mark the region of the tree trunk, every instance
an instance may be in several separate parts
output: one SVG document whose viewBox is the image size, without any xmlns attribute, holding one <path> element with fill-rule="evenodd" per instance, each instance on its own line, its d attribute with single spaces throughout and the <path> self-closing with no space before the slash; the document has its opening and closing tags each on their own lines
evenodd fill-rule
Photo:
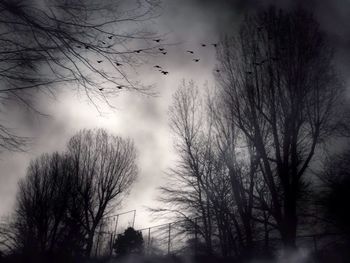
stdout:
<svg viewBox="0 0 350 263">
<path fill-rule="evenodd" d="M 281 232 L 284 248 L 289 249 L 295 249 L 296 247 L 296 239 L 297 225 L 296 204 L 296 196 L 295 191 L 289 189 L 285 192 L 284 205 L 284 216 L 282 230 Z"/>
<path fill-rule="evenodd" d="M 94 226 L 88 234 L 86 250 L 86 255 L 89 259 L 90 258 L 93 245 L 94 236 L 95 232 L 97 226 Z"/>
<path fill-rule="evenodd" d="M 86 255 L 89 259 L 90 258 L 91 250 L 92 252 L 93 240 L 93 236 L 89 235 L 87 242 L 86 251 Z"/>
</svg>

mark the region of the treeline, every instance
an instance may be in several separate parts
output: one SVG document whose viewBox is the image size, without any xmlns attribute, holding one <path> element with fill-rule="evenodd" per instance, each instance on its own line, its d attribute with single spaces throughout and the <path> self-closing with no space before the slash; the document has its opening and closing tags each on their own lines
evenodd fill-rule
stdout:
<svg viewBox="0 0 350 263">
<path fill-rule="evenodd" d="M 349 136 L 348 117 L 345 88 L 334 66 L 334 52 L 329 40 L 311 14 L 299 9 L 287 12 L 271 8 L 264 11 L 247 15 L 241 24 L 239 32 L 233 37 L 223 37 L 217 47 L 218 66 L 215 71 L 216 88 L 204 93 L 192 82 L 183 82 L 173 97 L 173 103 L 169 110 L 170 124 L 175 136 L 175 145 L 178 155 L 178 163 L 170 170 L 167 185 L 161 188 L 160 200 L 166 205 L 153 210 L 159 213 L 171 213 L 185 221 L 181 228 L 188 236 L 188 247 L 204 255 L 244 258 L 282 248 L 294 250 L 298 247 L 298 237 L 332 234 L 331 243 L 347 247 L 350 243 L 349 187 L 350 169 L 350 147 L 336 153 L 335 145 Z M 71 138 L 64 153 L 45 154 L 31 162 L 26 175 L 20 182 L 14 216 L 6 227 L 1 227 L 1 245 L 6 248 L 8 255 L 16 256 L 23 261 L 64 260 L 90 257 L 96 240 L 97 231 L 110 211 L 118 206 L 130 189 L 137 173 L 135 148 L 132 141 L 111 135 L 101 130 L 83 130 Z M 170 223 L 168 241 L 170 246 Z"/>
<path fill-rule="evenodd" d="M 91 257 L 93 247 L 96 242 L 97 231 L 104 219 L 111 211 L 119 206 L 131 187 L 137 175 L 136 158 L 136 151 L 132 141 L 108 134 L 105 130 L 81 130 L 69 140 L 66 152 L 60 153 L 44 154 L 31 162 L 26 175 L 19 183 L 19 189 L 17 194 L 15 212 L 6 229 L 2 229 L 2 244 L 6 245 L 9 258 L 35 262 L 43 260 L 49 262 L 56 260 L 60 262 Z"/>
<path fill-rule="evenodd" d="M 296 249 L 298 235 L 317 235 L 328 231 L 339 233 L 338 237 L 349 237 L 348 212 L 340 212 L 349 208 L 345 201 L 348 195 L 342 183 L 349 180 L 347 155 L 330 156 L 335 147 L 330 144 L 348 135 L 345 89 L 334 67 L 334 52 L 326 35 L 310 13 L 299 9 L 289 12 L 271 8 L 262 12 L 246 16 L 237 35 L 223 38 L 217 50 L 218 64 L 215 75 L 217 83 L 214 91 L 205 94 L 193 82 L 183 83 L 173 97 L 173 103 L 169 111 L 171 127 L 176 136 L 175 144 L 179 157 L 178 163 L 170 172 L 168 185 L 162 187 L 160 200 L 166 204 L 165 208 L 154 209 L 159 213 L 171 211 L 180 218 L 187 217 L 191 223 L 183 226 L 190 235 L 198 235 L 205 254 L 217 253 L 226 256 L 245 256 L 280 248 Z"/>
</svg>

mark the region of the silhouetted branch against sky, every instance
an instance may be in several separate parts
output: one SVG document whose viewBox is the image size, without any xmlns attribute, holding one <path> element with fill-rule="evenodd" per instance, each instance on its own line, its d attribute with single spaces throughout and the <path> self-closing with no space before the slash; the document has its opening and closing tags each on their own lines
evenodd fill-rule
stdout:
<svg viewBox="0 0 350 263">
<path fill-rule="evenodd" d="M 222 36 L 237 37 L 239 28 L 246 14 L 251 14 L 272 4 L 288 12 L 299 5 L 313 13 L 321 31 L 326 32 L 330 46 L 334 46 L 334 71 L 342 73 L 344 85 L 348 91 L 350 64 L 350 27 L 348 22 L 350 5 L 342 0 L 309 1 L 275 0 L 217 0 L 163 0 L 121 1 L 107 0 L 96 1 L 90 0 L 2 0 L 0 4 L 0 148 L 1 152 L 0 169 L 0 184 L 1 214 L 9 213 L 14 202 L 18 178 L 23 177 L 30 160 L 46 152 L 60 151 L 71 136 L 81 129 L 99 127 L 105 128 L 112 134 L 131 137 L 139 153 L 137 163 L 140 168 L 140 176 L 130 194 L 125 210 L 137 209 L 136 225 L 148 226 L 150 216 L 143 207 L 155 204 L 155 189 L 162 184 L 169 167 L 173 167 L 178 157 L 173 143 L 174 135 L 169 127 L 168 109 L 174 93 L 183 79 L 194 79 L 201 94 L 204 82 L 212 90 L 217 84 L 214 76 L 224 73 L 217 60 L 215 52 L 220 51 L 219 41 Z M 21 150 L 27 136 L 32 138 L 32 143 L 26 149 L 28 153 L 12 153 L 7 150 Z M 207 153 L 210 147 L 203 140 L 195 146 L 208 146 Z M 230 190 L 229 185 L 222 185 L 224 194 Z M 195 122 L 192 130 L 200 129 Z M 142 96 L 155 93 L 159 96 Z M 252 69 L 260 66 L 252 64 Z M 333 144 L 335 151 L 339 145 Z"/>
<path fill-rule="evenodd" d="M 73 89 L 87 97 L 97 108 L 97 101 L 103 101 L 109 105 L 108 99 L 124 90 L 147 94 L 152 94 L 151 87 L 140 83 L 129 76 L 134 67 L 143 63 L 143 58 L 151 54 L 157 54 L 159 44 L 152 40 L 158 36 L 146 25 L 159 14 L 159 1 L 101 1 L 97 3 L 93 1 L 24 1 L 20 0 L 12 1 L 5 0 L 0 2 L 0 11 L 1 15 L 0 24 L 1 31 L 0 40 L 1 47 L 0 54 L 0 87 L 1 101 L 8 100 L 21 104 L 31 112 L 38 112 L 37 107 L 29 97 L 38 92 L 53 96 L 59 91 L 65 88 Z M 1 134 L 2 141 L 1 148 L 6 149 L 19 149 L 24 140 L 16 136 L 4 127 Z"/>
<path fill-rule="evenodd" d="M 127 75 L 127 71 L 116 65 L 123 64 L 131 66 L 142 61 L 137 58 L 133 45 L 139 44 L 139 49 L 147 51 L 156 51 L 154 45 L 149 45 L 155 34 L 145 27 L 140 25 L 140 21 L 145 21 L 153 19 L 157 11 L 156 1 L 139 1 L 133 4 L 120 1 L 106 1 L 98 2 L 90 1 L 1 1 L 2 29 L 1 40 L 2 48 L 1 57 L 3 86 L 0 92 L 16 91 L 51 86 L 58 83 L 78 84 L 78 87 L 83 87 L 87 95 L 98 94 L 104 83 L 115 84 L 108 91 L 118 91 L 116 86 L 121 85 L 128 89 L 145 90 L 133 84 Z"/>
<path fill-rule="evenodd" d="M 58 251 L 63 247 L 71 249 L 78 249 L 88 256 L 90 256 L 97 228 L 113 208 L 119 207 L 125 197 L 128 193 L 137 176 L 136 153 L 133 141 L 108 134 L 105 130 L 99 129 L 97 130 L 82 130 L 71 138 L 67 146 L 67 151 L 63 153 L 44 154 L 32 161 L 27 171 L 26 177 L 20 180 L 14 217 L 11 226 L 16 240 L 17 246 L 20 250 L 35 250 L 30 253 L 50 251 Z M 65 243 L 74 246 L 70 248 Z"/>
</svg>

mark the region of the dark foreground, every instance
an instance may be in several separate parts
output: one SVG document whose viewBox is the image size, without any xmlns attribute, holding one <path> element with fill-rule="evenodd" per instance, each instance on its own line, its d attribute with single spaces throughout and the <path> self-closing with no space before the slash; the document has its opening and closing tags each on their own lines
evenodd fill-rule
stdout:
<svg viewBox="0 0 350 263">
<path fill-rule="evenodd" d="M 241 258 L 221 257 L 204 255 L 198 256 L 184 255 L 180 256 L 172 255 L 161 256 L 157 255 L 143 255 L 145 256 L 137 255 L 132 255 L 121 258 L 110 257 L 95 259 L 87 259 L 81 258 L 69 259 L 61 257 L 41 258 L 30 258 L 21 256 L 1 257 L 0 262 L 9 263 L 21 262 L 36 263 L 57 262 L 80 263 L 78 262 L 87 263 L 123 263 L 209 263 L 213 262 L 218 263 L 329 263 L 327 262 L 336 263 L 345 263 L 350 261 L 346 260 L 350 257 L 350 249 L 343 247 L 336 250 L 330 250 L 324 249 L 316 254 L 309 251 L 300 249 L 296 252 L 290 253 L 280 253 L 273 256 L 260 256 L 252 255 Z"/>
</svg>

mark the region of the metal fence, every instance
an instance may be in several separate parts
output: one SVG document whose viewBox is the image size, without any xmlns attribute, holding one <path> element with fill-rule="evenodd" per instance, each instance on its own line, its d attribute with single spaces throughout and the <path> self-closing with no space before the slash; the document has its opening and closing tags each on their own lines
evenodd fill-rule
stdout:
<svg viewBox="0 0 350 263">
<path fill-rule="evenodd" d="M 200 243 L 204 241 L 200 232 L 202 225 L 200 218 L 188 218 L 186 219 L 135 230 L 141 231 L 144 242 L 144 253 L 150 255 L 159 255 L 189 253 L 194 252 Z M 124 213 L 110 216 L 105 219 L 100 225 L 95 236 L 94 249 L 94 256 L 100 256 L 113 255 L 113 244 L 118 235 L 123 233 L 128 227 L 134 227 L 136 211 L 132 210 Z"/>
<path fill-rule="evenodd" d="M 118 234 L 123 233 L 126 228 L 130 227 L 134 227 L 135 223 L 136 214 L 136 210 L 131 210 L 126 212 L 117 214 L 110 215 L 104 218 L 99 226 L 96 231 L 93 249 L 93 254 L 96 256 L 109 256 L 113 254 L 113 245 L 116 238 Z"/>
<path fill-rule="evenodd" d="M 148 255 L 187 254 L 196 254 L 205 251 L 205 242 L 203 233 L 201 232 L 204 226 L 203 222 L 199 216 L 198 218 L 188 218 L 168 223 L 140 229 L 135 229 L 141 232 L 144 242 L 144 253 Z M 110 216 L 104 220 L 99 229 L 95 239 L 94 252 L 94 256 L 110 256 L 114 254 L 113 248 L 113 244 L 118 234 L 122 234 L 128 227 L 134 227 L 135 221 L 136 211 L 132 210 L 124 213 Z M 334 243 L 338 234 L 334 233 L 326 234 L 311 234 L 299 235 L 297 238 L 297 246 L 312 251 L 319 251 Z M 277 232 L 271 235 L 266 245 L 266 240 L 256 240 L 254 245 L 263 249 L 268 248 L 275 252 L 282 248 L 282 242 Z M 215 225 L 211 225 L 212 232 L 211 239 L 213 252 L 219 255 L 221 254 L 220 241 L 218 235 L 218 231 Z"/>
<path fill-rule="evenodd" d="M 141 231 L 144 239 L 144 248 L 146 254 L 162 254 L 160 255 L 169 254 L 179 254 L 184 252 L 189 246 L 191 240 L 195 238 L 195 234 L 191 233 L 188 228 L 184 225 L 193 223 L 189 220 L 183 220 L 179 221 L 168 223 L 146 228 L 140 229 L 137 231 Z"/>
</svg>

